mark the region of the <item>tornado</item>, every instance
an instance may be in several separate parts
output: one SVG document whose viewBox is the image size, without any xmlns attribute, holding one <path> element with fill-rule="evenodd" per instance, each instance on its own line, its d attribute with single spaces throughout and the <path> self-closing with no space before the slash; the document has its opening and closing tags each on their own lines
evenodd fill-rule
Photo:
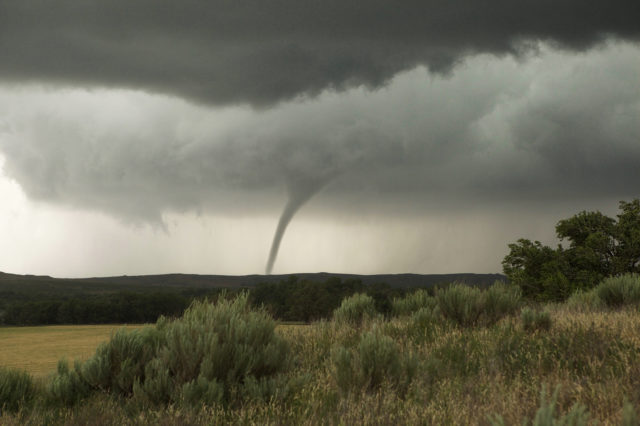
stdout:
<svg viewBox="0 0 640 426">
<path fill-rule="evenodd" d="M 315 182 L 310 185 L 298 186 L 295 188 L 290 188 L 288 200 L 280 217 L 272 242 L 266 267 L 266 274 L 270 275 L 273 269 L 277 256 L 281 242 L 287 227 L 291 221 L 296 212 L 325 185 L 320 182 Z"/>
</svg>

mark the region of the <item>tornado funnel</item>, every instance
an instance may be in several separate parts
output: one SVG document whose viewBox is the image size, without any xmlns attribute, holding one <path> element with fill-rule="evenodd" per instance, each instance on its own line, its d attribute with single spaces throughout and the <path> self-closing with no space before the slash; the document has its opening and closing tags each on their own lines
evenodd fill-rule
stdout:
<svg viewBox="0 0 640 426">
<path fill-rule="evenodd" d="M 307 201 L 321 189 L 324 183 L 314 182 L 313 184 L 299 185 L 289 191 L 289 196 L 279 220 L 272 243 L 266 267 L 266 274 L 270 275 L 273 269 L 282 239 L 288 225 L 295 214 Z"/>
</svg>

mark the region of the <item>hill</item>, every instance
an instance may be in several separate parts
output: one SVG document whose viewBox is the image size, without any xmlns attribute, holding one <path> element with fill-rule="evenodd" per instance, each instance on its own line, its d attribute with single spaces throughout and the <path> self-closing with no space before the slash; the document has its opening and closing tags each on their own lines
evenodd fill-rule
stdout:
<svg viewBox="0 0 640 426">
<path fill-rule="evenodd" d="M 439 284 L 454 282 L 462 282 L 477 286 L 487 286 L 498 280 L 506 281 L 506 276 L 499 274 L 479 274 L 467 273 L 445 274 L 392 274 L 366 275 L 327 273 L 328 272 L 271 275 L 247 275 L 241 276 L 221 275 L 173 274 L 133 276 L 98 277 L 74 279 L 45 276 L 11 274 L 0 272 L 0 293 L 35 293 L 57 295 L 57 296 L 83 294 L 102 294 L 117 291 L 153 291 L 185 289 L 250 288 L 262 283 L 283 281 L 293 277 L 307 281 L 322 282 L 334 277 L 343 280 L 359 280 L 366 285 L 384 283 L 394 288 L 430 287 Z"/>
</svg>

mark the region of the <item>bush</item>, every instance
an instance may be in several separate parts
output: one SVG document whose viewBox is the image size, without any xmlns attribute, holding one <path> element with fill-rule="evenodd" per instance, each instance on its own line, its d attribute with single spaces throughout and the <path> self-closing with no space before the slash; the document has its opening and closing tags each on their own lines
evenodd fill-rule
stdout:
<svg viewBox="0 0 640 426">
<path fill-rule="evenodd" d="M 520 288 L 514 285 L 508 285 L 501 281 L 497 281 L 484 292 L 484 308 L 482 314 L 484 318 L 484 322 L 488 324 L 493 324 L 508 315 L 514 314 L 520 309 L 522 302 L 522 297 Z"/>
<path fill-rule="evenodd" d="M 165 339 L 153 362 L 145 371 L 145 377 L 134 390 L 141 399 L 147 398 L 151 401 L 178 400 L 194 401 L 203 396 L 206 403 L 222 402 L 227 403 L 243 397 L 242 386 L 248 381 L 260 383 L 285 371 L 288 361 L 288 347 L 285 341 L 275 333 L 275 321 L 263 310 L 250 310 L 246 292 L 232 301 L 221 299 L 215 304 L 194 301 L 182 317 L 172 322 L 162 322 L 158 326 Z"/>
<path fill-rule="evenodd" d="M 397 346 L 392 338 L 381 333 L 377 328 L 372 331 L 363 334 L 354 352 L 342 346 L 335 348 L 332 354 L 332 359 L 334 370 L 334 377 L 338 386 L 342 392 L 347 393 L 353 390 L 357 391 L 362 390 L 372 391 L 380 388 L 384 382 L 389 383 L 403 396 L 417 369 L 417 360 L 410 356 L 401 356 Z"/>
<path fill-rule="evenodd" d="M 525 331 L 548 330 L 551 328 L 551 320 L 549 312 L 545 311 L 536 311 L 529 308 L 524 308 L 521 312 L 521 319 L 523 328 Z"/>
<path fill-rule="evenodd" d="M 482 292 L 477 288 L 458 283 L 455 283 L 445 289 L 437 290 L 435 296 L 440 310 L 443 316 L 448 319 L 463 327 L 477 325 L 484 308 L 484 298 Z"/>
<path fill-rule="evenodd" d="M 69 406 L 77 403 L 89 396 L 91 390 L 89 386 L 81 376 L 81 364 L 76 362 L 73 369 L 69 369 L 69 363 L 65 360 L 59 360 L 57 367 L 57 371 L 49 383 L 47 389 L 47 397 L 49 401 L 58 404 Z"/>
<path fill-rule="evenodd" d="M 414 343 L 419 344 L 431 340 L 444 325 L 445 325 L 438 307 L 437 306 L 433 308 L 424 307 L 412 314 L 408 322 L 406 330 L 406 334 Z"/>
<path fill-rule="evenodd" d="M 605 306 L 604 302 L 602 300 L 598 295 L 596 288 L 588 291 L 579 290 L 575 292 L 567 299 L 566 304 L 567 307 L 573 310 L 582 311 L 591 311 L 600 309 Z"/>
<path fill-rule="evenodd" d="M 94 356 L 81 365 L 80 371 L 82 379 L 95 390 L 110 392 L 124 396 L 128 396 L 132 394 L 135 380 L 144 377 L 145 367 L 155 356 L 163 339 L 162 335 L 156 328 L 145 328 L 140 330 L 127 331 L 123 329 L 116 332 L 108 342 L 102 344 L 98 347 Z"/>
<path fill-rule="evenodd" d="M 631 304 L 640 304 L 640 274 L 626 274 L 607 278 L 598 285 L 596 289 L 598 297 L 609 307 L 618 307 Z"/>
<path fill-rule="evenodd" d="M 345 323 L 353 325 L 361 325 L 364 320 L 368 318 L 373 318 L 376 314 L 374 299 L 370 296 L 362 293 L 358 293 L 344 299 L 339 307 L 334 310 L 334 320 L 339 323 Z"/>
<path fill-rule="evenodd" d="M 400 358 L 397 346 L 393 340 L 388 336 L 383 335 L 376 331 L 363 334 L 358 346 L 359 366 L 367 388 L 372 389 L 378 388 L 387 377 L 393 381 L 397 382 L 400 376 L 401 368 Z"/>
<path fill-rule="evenodd" d="M 394 315 L 399 316 L 412 314 L 423 308 L 433 308 L 437 305 L 437 301 L 434 297 L 429 295 L 427 291 L 421 289 L 407 295 L 402 298 L 395 298 L 392 302 L 392 311 Z"/>
<path fill-rule="evenodd" d="M 154 327 L 128 332 L 123 330 L 114 334 L 109 342 L 99 346 L 95 355 L 84 363 L 77 363 L 72 371 L 64 361 L 59 363 L 58 372 L 52 379 L 49 392 L 53 400 L 70 405 L 96 391 L 134 398 L 140 405 L 156 405 L 174 402 L 210 405 L 231 402 L 234 398 L 244 398 L 244 390 L 250 390 L 253 396 L 257 389 L 273 389 L 266 380 L 284 371 L 288 360 L 288 347 L 285 341 L 275 334 L 275 322 L 264 310 L 250 310 L 245 292 L 233 300 L 220 299 L 216 304 L 195 301 L 178 320 L 171 321 L 161 318 Z"/>
<path fill-rule="evenodd" d="M 35 387 L 32 378 L 27 372 L 19 370 L 0 367 L 0 412 L 7 411 L 15 412 L 25 405 L 29 404 L 33 400 L 35 393 Z"/>
</svg>

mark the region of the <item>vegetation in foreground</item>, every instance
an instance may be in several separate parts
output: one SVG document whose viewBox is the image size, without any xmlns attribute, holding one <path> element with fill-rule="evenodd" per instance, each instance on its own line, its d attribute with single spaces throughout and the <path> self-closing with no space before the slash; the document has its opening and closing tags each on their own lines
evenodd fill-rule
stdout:
<svg viewBox="0 0 640 426">
<path fill-rule="evenodd" d="M 589 294 L 577 293 L 564 304 L 539 304 L 523 301 L 520 288 L 499 283 L 485 290 L 454 284 L 431 295 L 422 290 L 394 300 L 390 316 L 377 312 L 374 299 L 361 293 L 344 299 L 331 320 L 315 322 L 308 326 L 279 327 L 265 310 L 251 308 L 247 294 L 192 304 L 182 317 L 172 320 L 161 318 L 154 327 L 116 333 L 110 341 L 100 346 L 92 358 L 71 365 L 61 360 L 56 374 L 39 381 L 20 371 L 0 369 L 0 424 L 229 424 L 532 424 L 614 424 L 637 425 L 640 402 L 640 305 L 635 295 L 640 287 L 640 275 L 631 274 L 605 280 Z"/>
</svg>

